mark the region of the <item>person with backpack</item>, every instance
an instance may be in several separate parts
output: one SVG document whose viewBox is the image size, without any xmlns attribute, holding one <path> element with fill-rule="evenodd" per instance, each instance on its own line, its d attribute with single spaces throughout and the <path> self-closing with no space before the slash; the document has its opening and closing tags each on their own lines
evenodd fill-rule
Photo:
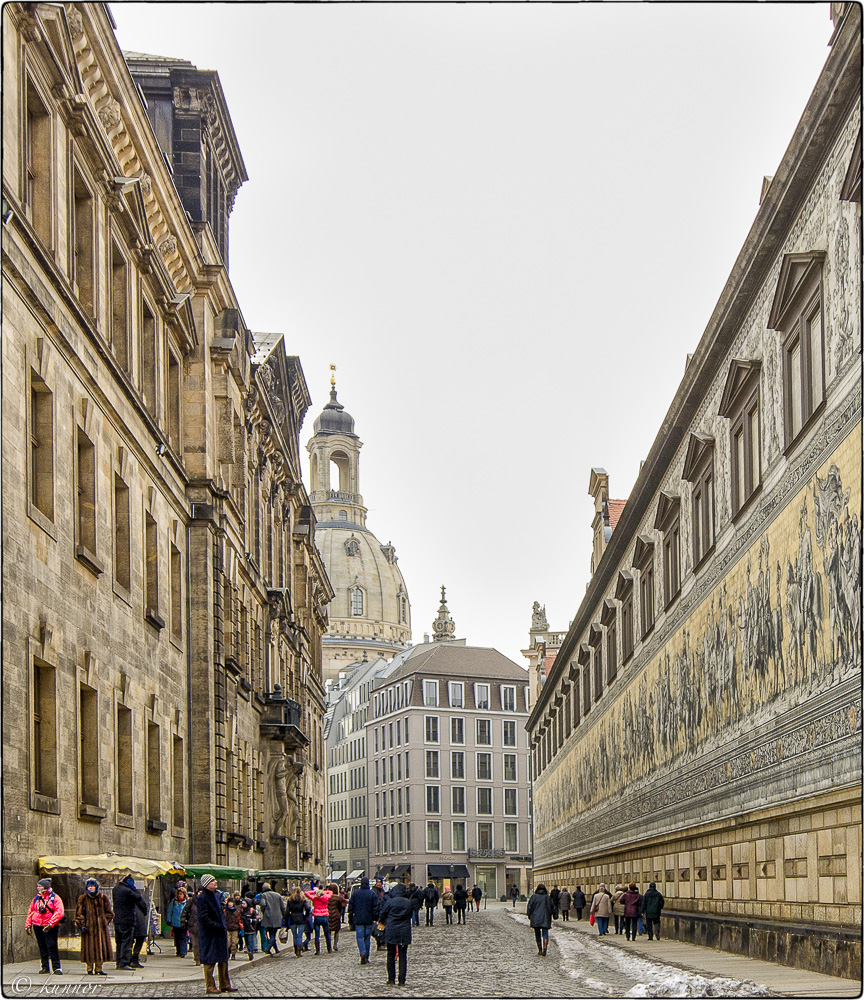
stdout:
<svg viewBox="0 0 864 1000">
<path fill-rule="evenodd" d="M 454 895 L 453 891 L 448 886 L 441 896 L 441 900 L 445 913 L 445 922 L 452 925 L 453 921 Z"/>
<path fill-rule="evenodd" d="M 25 921 L 25 933 L 35 935 L 41 958 L 40 974 L 49 974 L 52 970 L 55 975 L 63 974 L 57 946 L 58 926 L 65 915 L 62 899 L 53 891 L 50 878 L 43 878 L 37 882 L 37 894 L 31 902 Z"/>
<path fill-rule="evenodd" d="M 423 892 L 423 901 L 426 912 L 426 926 L 434 926 L 434 911 L 438 904 L 440 896 L 436 887 L 431 880 Z"/>
<path fill-rule="evenodd" d="M 386 962 L 388 979 L 388 985 L 396 985 L 396 962 L 398 954 L 398 984 L 405 986 L 407 971 L 407 950 L 412 941 L 412 922 L 414 910 L 412 900 L 407 897 L 405 887 L 398 883 L 390 890 L 390 895 L 381 908 L 379 922 L 385 925 L 385 941 L 387 948 L 387 958 Z"/>
<path fill-rule="evenodd" d="M 244 942 L 249 961 L 252 961 L 257 950 L 257 940 L 260 923 L 260 918 L 257 907 L 254 901 L 254 896 L 250 895 L 240 900 L 240 920 L 243 931 Z"/>
<path fill-rule="evenodd" d="M 354 926 L 361 966 L 369 963 L 371 941 L 373 928 L 376 924 L 382 903 L 381 898 L 374 890 L 369 888 L 369 878 L 363 877 L 360 881 L 360 889 L 355 889 L 350 898 L 348 905 L 349 924 Z"/>
</svg>

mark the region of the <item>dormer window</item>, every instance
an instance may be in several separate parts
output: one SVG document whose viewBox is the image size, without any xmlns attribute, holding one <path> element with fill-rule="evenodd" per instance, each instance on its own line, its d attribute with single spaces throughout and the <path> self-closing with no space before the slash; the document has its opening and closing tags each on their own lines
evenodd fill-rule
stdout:
<svg viewBox="0 0 864 1000">
<path fill-rule="evenodd" d="M 755 493 L 761 483 L 761 453 L 759 379 L 761 367 L 760 361 L 732 360 L 718 415 L 730 419 L 731 509 L 733 520 Z"/>
<path fill-rule="evenodd" d="M 787 447 L 794 442 L 824 399 L 822 280 L 824 252 L 787 254 L 784 258 L 767 327 L 780 331 L 782 336 L 784 412 L 785 438 Z"/>
</svg>

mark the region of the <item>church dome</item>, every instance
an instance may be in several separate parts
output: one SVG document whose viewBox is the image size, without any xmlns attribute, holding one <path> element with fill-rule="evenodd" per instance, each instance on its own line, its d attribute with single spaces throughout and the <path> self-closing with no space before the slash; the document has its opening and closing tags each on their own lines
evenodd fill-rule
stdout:
<svg viewBox="0 0 864 1000">
<path fill-rule="evenodd" d="M 313 427 L 315 435 L 341 434 L 351 437 L 356 437 L 354 430 L 354 420 L 345 410 L 343 405 L 337 401 L 336 388 L 332 387 L 330 395 L 330 399 L 314 422 Z"/>
</svg>

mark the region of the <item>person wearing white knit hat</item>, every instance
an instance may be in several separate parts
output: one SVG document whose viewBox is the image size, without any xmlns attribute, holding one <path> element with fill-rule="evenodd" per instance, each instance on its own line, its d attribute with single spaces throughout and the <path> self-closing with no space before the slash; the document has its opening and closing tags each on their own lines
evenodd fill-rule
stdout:
<svg viewBox="0 0 864 1000">
<path fill-rule="evenodd" d="M 204 972 L 205 985 L 207 994 L 223 992 L 237 992 L 237 988 L 231 985 L 228 975 L 228 937 L 225 917 L 220 897 L 216 894 L 217 880 L 211 874 L 206 874 L 201 877 L 200 884 L 202 888 L 197 898 L 199 953 Z M 220 983 L 218 989 L 214 980 L 213 971 L 215 965 Z"/>
</svg>

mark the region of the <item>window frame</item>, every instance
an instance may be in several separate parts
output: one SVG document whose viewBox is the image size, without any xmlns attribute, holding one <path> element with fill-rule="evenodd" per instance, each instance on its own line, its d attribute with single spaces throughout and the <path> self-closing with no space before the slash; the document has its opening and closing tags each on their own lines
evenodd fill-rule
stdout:
<svg viewBox="0 0 864 1000">
<path fill-rule="evenodd" d="M 475 746 L 492 746 L 491 719 L 475 719 Z M 480 728 L 481 724 L 485 724 L 488 728 L 488 741 L 484 742 L 481 742 L 480 737 Z"/>
<path fill-rule="evenodd" d="M 661 490 L 654 526 L 662 535 L 663 593 L 664 604 L 662 609 L 667 610 L 680 594 L 681 588 L 681 510 L 680 495 Z"/>
<path fill-rule="evenodd" d="M 715 549 L 716 529 L 715 486 L 716 488 L 714 438 L 708 434 L 695 433 L 691 435 L 681 479 L 691 484 L 690 508 L 691 512 L 691 544 L 694 572 L 698 570 Z"/>
<path fill-rule="evenodd" d="M 761 453 L 762 421 L 760 385 L 761 361 L 733 359 L 717 415 L 729 419 L 730 505 L 732 523 L 748 508 L 761 489 L 762 475 L 762 458 Z M 756 426 L 756 441 L 753 440 L 754 413 Z"/>
<path fill-rule="evenodd" d="M 639 535 L 634 553 L 633 566 L 639 573 L 638 582 L 641 640 L 645 639 L 653 629 L 656 619 L 656 582 L 654 570 L 654 541 L 650 536 Z"/>
<path fill-rule="evenodd" d="M 422 683 L 423 687 L 423 703 L 424 707 L 439 707 L 439 681 L 430 679 L 423 679 Z M 431 696 L 435 700 L 430 700 Z"/>
<path fill-rule="evenodd" d="M 465 709 L 464 683 L 450 681 L 448 684 L 448 695 L 449 707 Z M 459 701 L 454 700 L 454 693 L 458 691 Z"/>
<path fill-rule="evenodd" d="M 440 725 L 438 716 L 428 715 L 424 717 L 424 744 L 429 744 L 440 745 Z M 430 738 L 430 722 L 434 722 L 435 738 Z"/>
</svg>

